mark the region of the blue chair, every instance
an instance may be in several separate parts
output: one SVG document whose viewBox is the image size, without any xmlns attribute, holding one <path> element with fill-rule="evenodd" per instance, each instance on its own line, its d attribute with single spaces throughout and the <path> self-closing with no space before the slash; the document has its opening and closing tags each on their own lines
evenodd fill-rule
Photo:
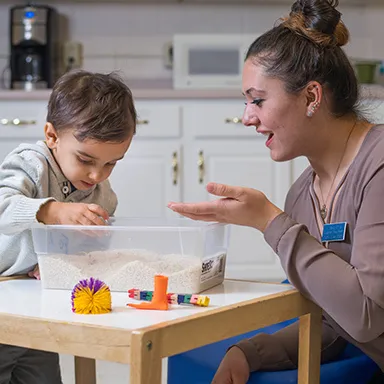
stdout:
<svg viewBox="0 0 384 384">
<path fill-rule="evenodd" d="M 228 348 L 242 339 L 251 337 L 262 332 L 271 334 L 298 320 L 293 319 L 278 324 L 254 331 L 228 339 L 189 351 L 169 358 L 168 361 L 168 384 L 209 384 L 213 378 L 218 367 Z M 348 344 L 339 359 L 335 361 L 323 364 L 321 367 L 321 384 L 367 384 L 379 367 L 360 350 L 352 344 Z M 251 375 L 248 384 L 297 384 L 297 370 L 290 370 L 288 371 L 264 372 L 256 372 Z"/>
</svg>

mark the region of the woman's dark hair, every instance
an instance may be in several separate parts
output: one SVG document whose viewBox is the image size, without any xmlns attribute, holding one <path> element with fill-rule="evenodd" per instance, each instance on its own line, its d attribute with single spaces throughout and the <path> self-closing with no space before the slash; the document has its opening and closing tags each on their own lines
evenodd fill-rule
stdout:
<svg viewBox="0 0 384 384">
<path fill-rule="evenodd" d="M 75 137 L 80 141 L 91 139 L 104 142 L 121 142 L 135 134 L 136 130 L 136 114 L 131 91 L 116 74 L 107 74 L 93 73 L 81 70 L 66 73 L 56 82 L 51 93 L 48 105 L 47 121 L 51 123 L 58 132 L 68 129 L 73 129 Z"/>
<path fill-rule="evenodd" d="M 280 23 L 254 41 L 246 55 L 246 60 L 250 58 L 264 67 L 266 75 L 282 80 L 285 84 L 286 91 L 290 93 L 298 93 L 311 81 L 317 81 L 326 88 L 325 96 L 330 94 L 329 106 L 331 113 L 338 117 L 353 113 L 358 116 L 357 108 L 359 99 L 358 84 L 353 67 L 341 47 L 347 44 L 349 39 L 349 34 L 348 30 L 341 20 L 341 13 L 336 10 L 339 0 L 298 0 L 293 5 L 288 17 L 281 19 Z"/>
</svg>

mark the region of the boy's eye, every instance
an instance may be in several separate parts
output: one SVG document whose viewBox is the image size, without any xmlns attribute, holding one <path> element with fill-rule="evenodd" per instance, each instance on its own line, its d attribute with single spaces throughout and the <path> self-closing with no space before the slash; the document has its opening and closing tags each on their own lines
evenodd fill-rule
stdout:
<svg viewBox="0 0 384 384">
<path fill-rule="evenodd" d="M 92 161 L 91 160 L 87 160 L 80 157 L 77 157 L 77 159 L 80 163 L 85 164 L 92 164 Z"/>
<path fill-rule="evenodd" d="M 116 164 L 116 162 L 112 163 L 107 163 L 106 166 L 110 167 L 114 167 Z"/>
</svg>

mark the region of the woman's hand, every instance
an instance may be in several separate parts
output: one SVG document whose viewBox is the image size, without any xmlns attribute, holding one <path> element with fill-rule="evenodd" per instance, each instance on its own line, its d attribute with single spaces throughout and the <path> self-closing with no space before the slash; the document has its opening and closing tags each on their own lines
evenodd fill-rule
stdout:
<svg viewBox="0 0 384 384">
<path fill-rule="evenodd" d="M 268 200 L 264 194 L 257 190 L 249 188 L 231 186 L 214 183 L 207 184 L 207 191 L 212 194 L 223 198 L 211 202 L 191 203 L 176 203 L 172 202 L 168 204 L 168 207 L 177 213 L 195 220 L 212 221 L 232 224 L 253 227 L 263 232 L 272 220 L 279 215 L 282 211 Z"/>
<path fill-rule="evenodd" d="M 39 266 L 37 264 L 34 269 L 32 271 L 28 272 L 28 276 L 32 278 L 34 278 L 38 280 L 40 280 L 41 279 L 39 270 Z"/>
<path fill-rule="evenodd" d="M 238 347 L 234 346 L 227 353 L 223 359 L 215 375 L 211 384 L 246 384 L 249 378 L 250 372 L 248 363 L 244 354 Z"/>
</svg>

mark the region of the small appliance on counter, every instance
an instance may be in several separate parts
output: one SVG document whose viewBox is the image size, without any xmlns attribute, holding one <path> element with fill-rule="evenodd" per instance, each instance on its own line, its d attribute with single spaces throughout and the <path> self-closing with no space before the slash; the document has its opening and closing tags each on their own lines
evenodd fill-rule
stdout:
<svg viewBox="0 0 384 384">
<path fill-rule="evenodd" d="M 255 34 L 182 34 L 173 36 L 173 85 L 175 89 L 241 89 L 242 69 L 246 53 L 250 45 L 259 36 Z"/>
<path fill-rule="evenodd" d="M 10 88 L 29 90 L 37 89 L 52 88 L 57 76 L 58 68 L 58 46 L 57 42 L 58 32 L 58 25 L 57 14 L 54 8 L 43 5 L 19 5 L 11 8 L 10 13 L 10 69 L 11 75 Z"/>
</svg>

